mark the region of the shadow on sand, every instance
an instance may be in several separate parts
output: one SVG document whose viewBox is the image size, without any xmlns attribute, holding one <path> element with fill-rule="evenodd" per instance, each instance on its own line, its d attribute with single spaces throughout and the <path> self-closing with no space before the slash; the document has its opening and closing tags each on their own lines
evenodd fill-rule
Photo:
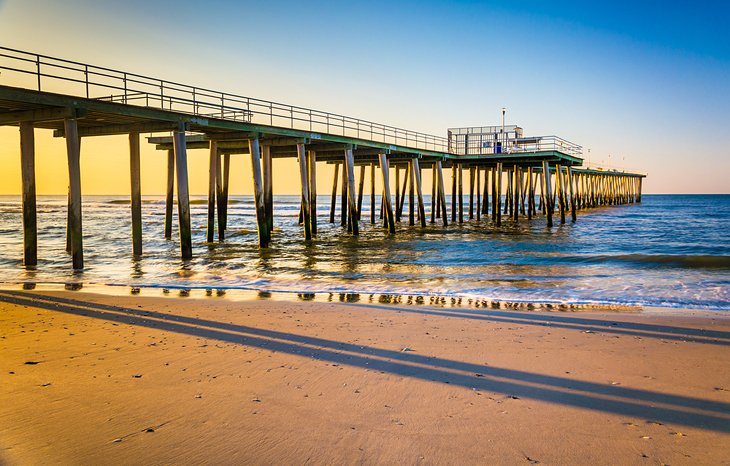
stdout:
<svg viewBox="0 0 730 466">
<path fill-rule="evenodd" d="M 64 298 L 43 296 L 16 291 L 1 291 L 0 301 L 13 304 L 28 306 L 199 337 L 342 364 L 408 377 L 547 402 L 652 421 L 693 427 L 720 432 L 730 432 L 730 403 L 582 381 L 567 378 L 496 367 L 352 344 L 343 342 L 184 316 L 99 304 Z M 579 317 L 534 315 L 527 313 L 499 313 L 482 317 L 493 320 L 506 314 L 518 323 L 525 324 L 532 318 L 541 325 L 559 325 L 580 330 L 586 325 L 603 329 L 608 328 L 620 331 L 624 325 L 627 331 L 662 332 L 669 335 L 691 334 L 699 330 L 628 323 L 613 323 Z M 413 310 L 454 317 L 452 311 Z M 715 338 L 721 337 L 724 332 L 716 332 Z M 403 312 L 403 308 L 385 308 Z"/>
</svg>

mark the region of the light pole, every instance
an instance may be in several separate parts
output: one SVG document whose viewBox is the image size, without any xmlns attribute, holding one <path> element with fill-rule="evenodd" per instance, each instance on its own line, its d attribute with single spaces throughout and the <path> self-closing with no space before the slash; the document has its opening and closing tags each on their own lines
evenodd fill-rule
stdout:
<svg viewBox="0 0 730 466">
<path fill-rule="evenodd" d="M 505 132 L 505 121 L 506 107 L 502 107 L 502 138 L 503 142 L 502 143 L 504 147 L 503 148 L 503 152 L 506 148 L 507 144 L 507 138 Z"/>
</svg>

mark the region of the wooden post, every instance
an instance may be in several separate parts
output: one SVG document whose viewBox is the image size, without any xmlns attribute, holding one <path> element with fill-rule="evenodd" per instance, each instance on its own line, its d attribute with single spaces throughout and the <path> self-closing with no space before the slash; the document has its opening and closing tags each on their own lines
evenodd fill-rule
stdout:
<svg viewBox="0 0 730 466">
<path fill-rule="evenodd" d="M 376 220 L 376 207 L 375 184 L 375 164 L 374 162 L 370 164 L 371 171 L 370 176 L 371 186 L 370 201 L 371 224 L 375 224 Z"/>
<path fill-rule="evenodd" d="M 407 188 L 409 183 L 410 175 L 410 165 L 406 164 L 404 168 L 404 176 L 402 190 L 398 199 L 397 200 L 397 206 L 396 221 L 400 221 L 403 215 L 403 210 L 405 203 L 405 199 Z"/>
<path fill-rule="evenodd" d="M 542 161 L 542 184 L 544 191 L 547 195 L 544 199 L 545 204 L 544 209 L 547 216 L 547 227 L 553 227 L 552 212 L 552 204 L 549 198 L 550 193 L 552 193 L 551 184 L 551 178 L 549 165 L 547 161 Z"/>
<path fill-rule="evenodd" d="M 638 182 L 638 188 L 637 203 L 641 203 L 642 190 L 642 186 L 643 178 L 639 177 Z"/>
<path fill-rule="evenodd" d="M 173 133 L 173 137 L 177 182 L 178 217 L 181 252 L 182 259 L 186 260 L 192 258 L 192 249 L 191 226 L 190 218 L 188 172 L 185 131 L 184 123 Z"/>
<path fill-rule="evenodd" d="M 271 148 L 269 144 L 262 145 L 263 171 L 263 180 L 264 198 L 268 232 L 270 236 L 273 232 L 274 227 L 273 216 L 273 168 L 272 163 Z"/>
<path fill-rule="evenodd" d="M 172 233 L 172 220 L 174 196 L 174 183 L 175 161 L 174 149 L 168 149 L 167 172 L 166 206 L 165 215 L 164 235 L 165 239 L 170 240 Z"/>
<path fill-rule="evenodd" d="M 224 163 L 223 170 L 223 195 L 222 208 L 218 214 L 223 216 L 223 229 L 227 231 L 227 214 L 229 194 L 230 166 L 230 154 L 225 154 L 223 159 Z"/>
<path fill-rule="evenodd" d="M 415 171 L 415 166 L 413 162 L 414 159 L 411 159 L 408 164 L 408 173 L 409 195 L 409 225 L 414 227 L 415 223 L 415 182 L 416 178 Z"/>
<path fill-rule="evenodd" d="M 307 152 L 308 156 L 309 179 L 310 201 L 310 225 L 312 237 L 317 237 L 317 196 L 316 173 L 316 151 L 311 150 Z"/>
<path fill-rule="evenodd" d="M 303 218 L 305 240 L 312 240 L 311 230 L 310 216 L 311 210 L 310 205 L 309 178 L 307 156 L 304 144 L 297 144 L 297 152 L 300 171 L 301 189 L 301 211 Z"/>
<path fill-rule="evenodd" d="M 469 169 L 470 184 L 469 189 L 469 218 L 471 221 L 474 217 L 474 199 L 475 177 L 475 166 L 470 166 Z"/>
<path fill-rule="evenodd" d="M 32 122 L 20 122 L 20 129 L 21 165 L 22 187 L 23 234 L 24 250 L 23 263 L 25 267 L 35 267 L 37 264 L 37 216 L 35 170 L 35 161 L 34 128 Z"/>
<path fill-rule="evenodd" d="M 512 216 L 512 174 L 512 170 L 508 168 L 507 173 L 507 179 L 505 193 L 505 205 L 503 213 Z"/>
<path fill-rule="evenodd" d="M 464 216 L 463 199 L 463 168 L 460 163 L 458 166 L 458 200 L 459 220 L 459 224 L 463 223 Z"/>
<path fill-rule="evenodd" d="M 362 210 L 362 206 L 364 191 L 365 169 L 365 165 L 360 166 L 360 173 L 358 190 L 357 205 L 358 220 L 360 220 Z"/>
<path fill-rule="evenodd" d="M 381 169 L 383 184 L 383 202 L 385 214 L 384 216 L 390 233 L 395 234 L 395 223 L 389 179 L 389 167 L 387 155 L 383 153 L 378 155 Z"/>
<path fill-rule="evenodd" d="M 269 248 L 270 236 L 266 214 L 262 176 L 261 157 L 260 147 L 258 138 L 248 139 L 250 157 L 251 156 L 255 206 L 257 222 L 257 227 L 259 239 L 259 244 L 261 248 Z"/>
<path fill-rule="evenodd" d="M 422 190 L 421 177 L 421 172 L 419 163 L 417 158 L 413 158 L 411 162 L 413 167 L 413 172 L 415 177 L 415 181 L 416 191 L 418 203 L 418 215 L 420 223 L 422 228 L 426 228 L 426 223 L 425 208 Z"/>
<path fill-rule="evenodd" d="M 489 175 L 490 169 L 484 166 L 484 191 L 482 195 L 482 215 L 486 216 L 489 215 Z"/>
<path fill-rule="evenodd" d="M 331 199 L 330 218 L 330 223 L 334 224 L 335 222 L 336 199 L 337 193 L 338 174 L 339 168 L 340 163 L 335 163 L 334 166 L 335 172 L 334 170 L 334 175 L 332 193 Z"/>
<path fill-rule="evenodd" d="M 451 200 L 452 208 L 452 222 L 457 222 L 457 181 L 458 183 L 457 176 L 457 163 L 452 160 L 452 196 Z"/>
<path fill-rule="evenodd" d="M 350 220 L 352 224 L 352 232 L 355 236 L 359 235 L 359 228 L 358 224 L 359 214 L 357 208 L 357 203 L 355 195 L 354 164 L 354 157 L 352 148 L 345 149 L 345 158 L 347 166 L 347 187 L 350 215 Z"/>
<path fill-rule="evenodd" d="M 480 177 L 480 167 L 475 167 L 476 173 L 475 180 L 476 178 L 476 185 L 475 189 L 476 195 L 476 218 L 478 222 L 481 217 L 481 195 L 480 182 L 481 184 Z"/>
<path fill-rule="evenodd" d="M 446 205 L 445 189 L 442 166 L 442 162 L 439 160 L 437 163 L 438 185 L 438 194 L 440 202 L 441 217 L 442 217 L 444 227 L 448 227 L 447 203 Z"/>
<path fill-rule="evenodd" d="M 495 210 L 496 220 L 497 226 L 501 226 L 501 200 L 502 194 L 501 196 L 502 187 L 501 189 L 503 167 L 501 162 L 498 161 L 496 169 L 495 197 Z"/>
<path fill-rule="evenodd" d="M 432 166 L 432 183 L 431 200 L 430 223 L 435 223 L 436 216 L 437 194 L 437 175 L 436 166 L 435 162 Z"/>
<path fill-rule="evenodd" d="M 400 223 L 400 168 L 397 164 L 394 165 L 395 175 L 395 221 Z M 405 179 L 404 182 L 405 184 Z"/>
<path fill-rule="evenodd" d="M 78 133 L 77 119 L 64 119 L 64 125 L 68 159 L 70 204 L 68 222 L 68 237 L 71 248 L 73 267 L 76 271 L 84 268 L 82 229 L 82 218 L 80 170 L 80 141 Z"/>
<path fill-rule="evenodd" d="M 513 219 L 518 222 L 519 218 L 520 189 L 521 188 L 519 168 L 517 165 L 514 165 L 513 172 L 513 184 L 512 191 L 513 189 L 512 204 L 512 209 Z"/>
<path fill-rule="evenodd" d="M 343 164 L 341 194 L 341 226 L 348 226 L 348 204 L 347 198 L 348 194 L 348 169 L 349 169 L 346 158 L 343 160 Z M 351 224 L 349 226 L 351 229 Z"/>
<path fill-rule="evenodd" d="M 556 165 L 556 178 L 558 194 L 558 198 L 560 213 L 561 224 L 565 224 L 565 213 L 564 190 L 564 182 L 562 174 L 562 168 L 560 165 Z"/>
<path fill-rule="evenodd" d="M 215 220 L 216 188 L 218 157 L 217 141 L 211 139 L 210 143 L 209 166 L 208 208 L 207 235 L 206 239 L 209 244 L 215 240 Z"/>
<path fill-rule="evenodd" d="M 535 205 L 534 198 L 535 193 L 534 189 L 533 176 L 533 169 L 530 165 L 527 172 L 527 197 L 528 195 L 527 204 L 527 214 L 528 220 L 532 219 L 533 214 L 535 213 L 534 210 Z"/>
<path fill-rule="evenodd" d="M 140 144 L 139 133 L 133 132 L 129 134 L 130 148 L 130 169 L 131 191 L 132 238 L 133 240 L 133 254 L 136 258 L 142 255 L 142 224 L 141 201 L 140 168 Z"/>
<path fill-rule="evenodd" d="M 223 181 L 223 175 L 221 155 L 219 151 L 217 151 L 215 165 L 216 163 L 215 172 L 216 177 L 215 184 L 216 184 L 215 193 L 218 216 L 218 237 L 219 241 L 223 241 L 225 235 L 224 212 Z"/>
<path fill-rule="evenodd" d="M 573 174 L 569 165 L 566 169 L 567 171 L 567 178 L 571 209 L 571 215 L 572 223 L 575 223 L 577 219 L 576 206 L 576 201 L 574 192 L 573 181 Z"/>
</svg>

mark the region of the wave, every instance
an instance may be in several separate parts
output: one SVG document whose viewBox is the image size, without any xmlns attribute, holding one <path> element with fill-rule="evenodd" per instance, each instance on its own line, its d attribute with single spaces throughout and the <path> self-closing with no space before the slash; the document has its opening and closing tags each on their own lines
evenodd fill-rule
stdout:
<svg viewBox="0 0 730 466">
<path fill-rule="evenodd" d="M 659 254 L 621 254 L 619 255 L 606 255 L 592 256 L 583 259 L 592 262 L 604 262 L 608 261 L 623 262 L 629 262 L 639 264 L 645 264 L 657 266 L 673 266 L 694 269 L 694 268 L 725 269 L 730 269 L 730 256 L 724 255 L 681 255 Z"/>
</svg>

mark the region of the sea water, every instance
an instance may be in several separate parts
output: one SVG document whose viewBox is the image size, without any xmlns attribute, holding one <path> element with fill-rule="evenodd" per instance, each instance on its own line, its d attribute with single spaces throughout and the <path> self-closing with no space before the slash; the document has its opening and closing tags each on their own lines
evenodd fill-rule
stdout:
<svg viewBox="0 0 730 466">
<path fill-rule="evenodd" d="M 428 227 L 409 227 L 407 214 L 397 226 L 396 235 L 387 234 L 377 212 L 375 225 L 370 224 L 369 197 L 365 196 L 359 237 L 353 237 L 339 223 L 339 211 L 333 224 L 329 223 L 330 196 L 318 197 L 318 237 L 309 243 L 304 240 L 302 227 L 298 222 L 300 196 L 276 196 L 274 202 L 275 227 L 270 248 L 259 250 L 252 196 L 231 196 L 225 242 L 206 243 L 207 201 L 203 196 L 192 197 L 193 260 L 181 261 L 175 212 L 172 240 L 164 240 L 164 197 L 143 196 L 143 257 L 132 258 L 130 205 L 128 196 L 84 196 L 83 215 L 85 270 L 75 273 L 65 249 L 66 196 L 38 196 L 38 267 L 29 270 L 22 266 L 22 214 L 19 196 L 0 196 L 0 285 L 37 284 L 85 284 L 170 288 L 244 289 L 263 292 L 380 294 L 460 297 L 517 302 L 647 306 L 730 310 L 730 195 L 644 195 L 641 203 L 579 211 L 577 223 L 560 224 L 557 214 L 554 228 L 547 228 L 543 215 L 531 220 L 522 217 L 516 222 L 504 216 L 500 228 L 485 220 L 453 224 L 430 223 L 430 198 L 426 196 Z"/>
</svg>

